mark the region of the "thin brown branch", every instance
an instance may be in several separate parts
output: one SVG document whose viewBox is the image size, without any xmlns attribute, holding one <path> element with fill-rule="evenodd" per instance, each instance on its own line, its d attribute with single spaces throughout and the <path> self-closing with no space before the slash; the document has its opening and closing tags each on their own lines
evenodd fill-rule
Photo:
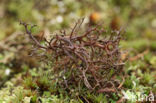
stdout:
<svg viewBox="0 0 156 103">
<path fill-rule="evenodd" d="M 31 30 L 37 25 L 32 25 L 29 31 L 28 29 L 28 25 L 30 25 L 23 22 L 21 22 L 19 23 L 25 27 L 26 34 L 27 33 L 30 38 L 31 39 L 32 39 L 37 46 L 44 49 L 48 49 L 47 48 L 41 45 L 36 38 L 32 35 Z"/>
</svg>

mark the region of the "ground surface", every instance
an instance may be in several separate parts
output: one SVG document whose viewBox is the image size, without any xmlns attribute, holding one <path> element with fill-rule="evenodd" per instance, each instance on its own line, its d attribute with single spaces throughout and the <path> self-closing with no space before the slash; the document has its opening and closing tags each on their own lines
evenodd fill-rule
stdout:
<svg viewBox="0 0 156 103">
<path fill-rule="evenodd" d="M 114 103 L 118 102 L 129 103 L 135 102 L 143 95 L 149 96 L 148 100 L 153 95 L 156 93 L 156 0 L 107 0 L 58 0 L 46 0 L 43 2 L 40 0 L 1 0 L 0 3 L 0 103 L 88 103 L 108 103 L 106 102 Z M 84 23 L 90 23 L 90 25 L 94 25 L 97 23 L 102 23 L 104 26 L 104 28 L 110 28 L 114 30 L 119 30 L 121 27 L 125 31 L 123 37 L 120 43 L 121 52 L 121 60 L 125 63 L 122 70 L 115 76 L 120 85 L 117 87 L 116 91 L 106 90 L 101 93 L 93 92 L 86 89 L 86 87 L 82 87 L 80 93 L 76 88 L 71 86 L 69 90 L 66 91 L 59 87 L 56 81 L 52 81 L 51 78 L 54 76 L 48 73 L 54 66 L 45 65 L 42 60 L 34 56 L 32 57 L 29 56 L 31 52 L 32 47 L 30 41 L 24 33 L 25 33 L 23 26 L 19 25 L 20 20 L 33 24 L 39 25 L 32 31 L 36 38 L 40 38 L 43 32 L 46 35 L 52 34 L 59 30 L 66 29 L 70 30 L 69 28 L 73 26 L 76 21 L 81 18 L 85 18 Z M 127 96 L 129 100 L 122 98 Z M 134 96 L 135 100 L 132 101 Z"/>
</svg>

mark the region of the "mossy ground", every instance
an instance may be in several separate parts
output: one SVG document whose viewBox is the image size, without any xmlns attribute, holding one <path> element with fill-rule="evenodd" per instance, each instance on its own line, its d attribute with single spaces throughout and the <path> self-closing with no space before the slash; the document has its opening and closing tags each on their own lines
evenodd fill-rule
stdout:
<svg viewBox="0 0 156 103">
<path fill-rule="evenodd" d="M 40 2 L 40 0 L 1 0 L 0 3 L 0 61 L 0 103 L 83 103 L 84 101 L 94 103 L 108 103 L 106 102 L 114 103 L 119 102 L 124 95 L 131 97 L 134 96 L 138 96 L 142 93 L 148 95 L 151 93 L 156 93 L 156 24 L 156 12 L 155 14 L 156 0 L 111 0 L 107 1 L 101 0 L 65 0 L 61 1 L 53 0 L 45 0 L 44 2 Z M 54 64 L 45 65 L 35 57 L 29 57 L 31 46 L 27 42 L 24 37 L 21 36 L 13 37 L 10 39 L 7 38 L 16 33 L 20 33 L 24 29 L 19 24 L 19 20 L 30 22 L 39 26 L 32 32 L 37 35 L 41 31 L 46 31 L 47 34 L 55 31 L 68 28 L 72 26 L 74 21 L 83 17 L 85 17 L 85 22 L 89 22 L 90 15 L 96 15 L 91 18 L 91 22 L 103 22 L 105 28 L 109 26 L 116 29 L 122 27 L 125 29 L 124 38 L 120 43 L 120 47 L 122 52 L 122 57 L 125 62 L 125 64 L 122 71 L 118 71 L 123 75 L 117 75 L 118 80 L 123 84 L 120 90 L 116 92 L 112 93 L 99 93 L 91 92 L 84 87 L 80 87 L 81 91 L 80 93 L 74 86 L 69 87 L 72 89 L 65 91 L 59 87 L 57 82 L 60 80 L 50 80 L 54 76 L 50 74 L 51 66 L 48 66 Z M 132 99 L 122 102 L 132 103 L 137 101 L 131 101 Z"/>
</svg>

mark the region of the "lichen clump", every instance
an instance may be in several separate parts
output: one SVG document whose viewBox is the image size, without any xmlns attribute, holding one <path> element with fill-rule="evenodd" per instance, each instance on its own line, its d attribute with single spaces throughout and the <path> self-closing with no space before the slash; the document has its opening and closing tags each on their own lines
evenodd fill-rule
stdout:
<svg viewBox="0 0 156 103">
<path fill-rule="evenodd" d="M 32 35 L 31 30 L 34 26 L 31 26 L 25 23 L 21 22 L 24 26 L 28 35 L 33 42 L 36 48 L 33 52 L 38 53 L 37 51 L 43 51 L 42 54 L 41 58 L 47 57 L 45 58 L 50 58 L 51 59 L 47 59 L 53 64 L 52 70 L 54 74 L 54 79 L 58 79 L 59 77 L 59 83 L 62 87 L 63 88 L 68 88 L 73 85 L 77 86 L 81 86 L 83 85 L 87 87 L 88 89 L 93 90 L 97 90 L 99 93 L 103 88 L 107 88 L 107 86 L 114 87 L 114 83 L 112 81 L 110 84 L 111 77 L 120 70 L 123 64 L 121 61 L 120 55 L 119 44 L 121 38 L 120 31 L 113 31 L 109 32 L 103 29 L 102 26 L 98 25 L 93 27 L 88 26 L 82 34 L 81 27 L 84 19 L 81 19 L 75 24 L 70 33 L 66 33 L 66 31 L 64 30 L 54 36 L 49 40 L 48 41 L 45 37 L 44 40 L 44 45 L 42 44 Z M 106 37 L 105 34 L 107 34 L 108 35 Z M 30 29 L 27 28 L 30 26 Z M 108 33 L 109 33 L 111 34 L 109 36 Z"/>
</svg>

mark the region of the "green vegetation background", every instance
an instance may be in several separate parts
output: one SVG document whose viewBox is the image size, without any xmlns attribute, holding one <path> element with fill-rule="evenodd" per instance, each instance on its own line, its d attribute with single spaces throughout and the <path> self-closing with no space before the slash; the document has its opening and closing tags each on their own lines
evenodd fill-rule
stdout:
<svg viewBox="0 0 156 103">
<path fill-rule="evenodd" d="M 125 62 L 124 71 L 123 73 L 125 77 L 125 80 L 121 92 L 117 93 L 112 93 L 110 98 L 108 98 L 106 93 L 96 94 L 88 92 L 85 94 L 81 94 L 94 103 L 105 103 L 109 102 L 114 103 L 124 96 L 124 94 L 130 96 L 135 95 L 139 95 L 139 93 L 143 93 L 148 95 L 151 93 L 156 93 L 156 0 L 0 0 L 0 103 L 38 103 L 40 100 L 43 103 L 83 103 L 81 99 L 76 96 L 76 92 L 65 93 L 61 88 L 57 88 L 56 84 L 51 84 L 47 75 L 42 76 L 42 72 L 49 72 L 38 67 L 38 62 L 36 63 L 36 58 L 31 58 L 28 56 L 28 52 L 24 50 L 20 52 L 15 51 L 18 47 L 19 49 L 25 38 L 9 39 L 7 38 L 14 34 L 23 32 L 24 28 L 18 24 L 20 20 L 30 23 L 39 25 L 34 31 L 33 31 L 35 35 L 41 31 L 46 31 L 52 33 L 58 30 L 65 29 L 71 27 L 75 21 L 85 16 L 85 22 L 89 22 L 90 18 L 89 19 L 90 15 L 98 15 L 91 21 L 95 22 L 103 22 L 106 27 L 114 25 L 125 28 L 124 38 L 121 42 L 120 46 L 122 51 L 127 53 L 122 55 L 124 60 L 127 57 L 131 59 Z M 38 77 L 39 82 L 51 89 L 44 90 L 41 96 L 38 90 L 32 90 L 31 88 L 35 87 L 42 88 L 35 84 L 33 78 L 34 76 Z M 53 93 L 59 89 L 60 94 Z M 29 76 L 25 76 L 25 72 L 29 72 Z M 8 45 L 11 41 L 12 45 Z M 119 76 L 119 80 L 123 80 Z M 130 103 L 133 101 L 126 101 Z"/>
</svg>

